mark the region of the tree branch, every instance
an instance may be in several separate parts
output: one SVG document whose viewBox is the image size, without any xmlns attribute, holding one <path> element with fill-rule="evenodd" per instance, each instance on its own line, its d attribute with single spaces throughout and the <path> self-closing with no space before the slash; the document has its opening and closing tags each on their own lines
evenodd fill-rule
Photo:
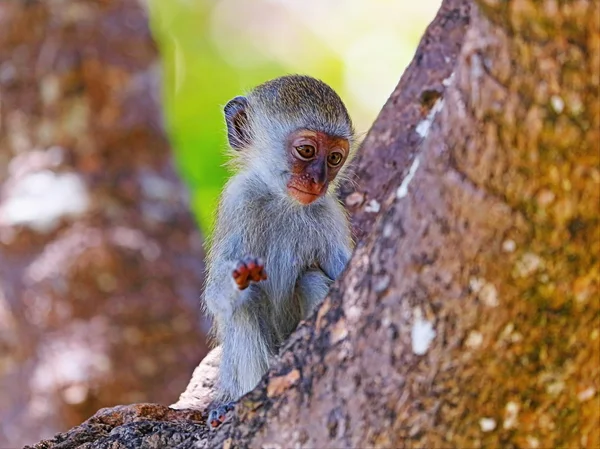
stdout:
<svg viewBox="0 0 600 449">
<path fill-rule="evenodd" d="M 496 447 L 507 446 L 549 447 L 598 445 L 599 334 L 598 253 L 599 156 L 597 150 L 599 122 L 598 99 L 598 5 L 592 2 L 512 1 L 506 2 L 480 1 L 468 11 L 467 2 L 447 0 L 424 38 L 414 60 L 367 138 L 358 163 L 359 190 L 372 206 L 355 212 L 359 231 L 365 235 L 348 268 L 312 321 L 301 326 L 286 345 L 278 363 L 260 385 L 241 400 L 231 421 L 210 434 L 201 423 L 163 439 L 172 447 L 198 447 Z M 132 424 L 138 442 L 153 447 L 151 441 L 172 423 L 148 425 L 149 420 Z M 109 447 L 108 435 L 93 447 Z M 360 197 L 348 192 L 347 201 Z"/>
</svg>

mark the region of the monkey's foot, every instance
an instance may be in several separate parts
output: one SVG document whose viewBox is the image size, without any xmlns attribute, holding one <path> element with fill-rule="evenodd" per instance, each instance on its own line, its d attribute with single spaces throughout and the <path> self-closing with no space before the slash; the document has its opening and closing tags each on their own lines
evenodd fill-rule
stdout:
<svg viewBox="0 0 600 449">
<path fill-rule="evenodd" d="M 232 273 L 233 278 L 239 290 L 244 290 L 249 286 L 251 282 L 259 282 L 268 278 L 264 268 L 264 263 L 261 258 L 247 257 L 240 261 Z"/>
<path fill-rule="evenodd" d="M 221 425 L 227 418 L 227 413 L 233 409 L 235 404 L 234 402 L 229 402 L 214 409 L 210 410 L 208 418 L 208 423 L 210 427 L 215 428 Z"/>
</svg>

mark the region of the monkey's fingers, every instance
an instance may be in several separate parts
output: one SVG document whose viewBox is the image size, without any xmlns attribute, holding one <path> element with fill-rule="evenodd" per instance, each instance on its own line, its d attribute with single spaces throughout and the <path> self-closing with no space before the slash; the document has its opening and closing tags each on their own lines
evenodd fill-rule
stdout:
<svg viewBox="0 0 600 449">
<path fill-rule="evenodd" d="M 249 257 L 245 257 L 238 263 L 237 267 L 233 270 L 232 275 L 236 284 L 240 290 L 244 290 L 249 286 L 251 282 L 258 282 L 268 279 L 264 269 L 264 263 L 261 258 Z"/>
<path fill-rule="evenodd" d="M 221 423 L 225 421 L 227 416 L 228 409 L 224 406 L 222 406 L 217 409 L 217 415 L 218 419 Z"/>
<path fill-rule="evenodd" d="M 260 258 L 253 258 L 248 261 L 247 266 L 250 272 L 250 276 L 251 280 L 255 282 L 259 282 L 266 279 L 266 273 L 264 267 L 264 261 Z"/>
<path fill-rule="evenodd" d="M 234 408 L 235 402 L 229 402 L 217 408 L 218 420 L 219 418 L 220 422 L 224 422 L 227 418 L 227 413 L 233 410 Z"/>
<path fill-rule="evenodd" d="M 237 286 L 240 290 L 243 290 L 249 286 L 249 281 L 248 277 L 249 273 L 246 266 L 244 262 L 240 262 L 237 266 L 232 272 L 232 276 Z"/>
<path fill-rule="evenodd" d="M 259 282 L 263 280 L 265 276 L 264 271 L 261 267 L 259 267 L 249 272 L 249 277 L 251 281 L 255 282 Z"/>
<path fill-rule="evenodd" d="M 243 290 L 247 288 L 250 284 L 250 282 L 247 277 L 247 275 L 242 275 L 238 277 L 234 277 L 234 281 L 236 284 L 239 290 Z"/>
<path fill-rule="evenodd" d="M 260 280 L 260 274 L 264 269 L 264 265 L 261 259 L 257 258 L 247 258 L 245 261 L 245 265 L 249 275 L 250 279 L 256 282 Z"/>
<path fill-rule="evenodd" d="M 210 427 L 214 428 L 218 427 L 221 423 L 221 422 L 218 418 L 218 414 L 217 409 L 212 409 L 209 413 L 208 419 L 207 420 Z"/>
<path fill-rule="evenodd" d="M 238 282 L 242 281 L 242 278 L 245 277 L 245 273 L 239 269 L 234 269 L 232 273 L 232 276 L 236 282 Z"/>
<path fill-rule="evenodd" d="M 208 421 L 209 425 L 213 428 L 217 427 L 227 419 L 227 413 L 232 410 L 233 410 L 234 402 L 230 402 L 220 406 L 215 409 L 211 410 L 209 414 Z"/>
</svg>

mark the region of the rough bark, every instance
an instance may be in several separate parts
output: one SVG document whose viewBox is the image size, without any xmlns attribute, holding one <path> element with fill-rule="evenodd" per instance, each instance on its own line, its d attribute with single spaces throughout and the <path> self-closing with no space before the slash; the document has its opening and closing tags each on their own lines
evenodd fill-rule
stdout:
<svg viewBox="0 0 600 449">
<path fill-rule="evenodd" d="M 122 424 L 104 424 L 105 435 L 91 438 L 87 447 L 227 447 L 599 447 L 600 383 L 599 224 L 600 179 L 599 128 L 600 13 L 597 1 L 512 0 L 507 2 L 446 0 L 409 68 L 366 141 L 358 167 L 357 194 L 346 199 L 357 208 L 357 228 L 364 236 L 346 271 L 312 321 L 301 326 L 288 343 L 277 364 L 259 386 L 240 401 L 231 420 L 215 432 L 175 411 L 178 421 L 152 414 L 127 421 L 122 410 L 114 411 Z M 98 426 L 90 422 L 37 447 L 77 447 L 74 436 Z M 441 57 L 428 59 L 428 42 L 439 42 L 446 28 L 449 40 L 436 46 Z M 396 111 L 407 111 L 409 119 L 399 123 Z M 409 96 L 402 93 L 413 85 L 424 86 Z M 395 171 L 386 166 L 385 161 L 396 161 Z M 359 201 L 366 191 L 368 201 Z"/>
<path fill-rule="evenodd" d="M 157 54 L 148 29 L 146 16 L 139 2 L 126 0 L 70 1 L 0 1 L 0 391 L 0 448 L 15 447 L 43 439 L 77 424 L 104 406 L 137 401 L 173 402 L 206 349 L 198 305 L 203 270 L 201 241 L 190 213 L 185 192 L 172 167 L 169 148 L 161 125 L 157 76 Z"/>
</svg>

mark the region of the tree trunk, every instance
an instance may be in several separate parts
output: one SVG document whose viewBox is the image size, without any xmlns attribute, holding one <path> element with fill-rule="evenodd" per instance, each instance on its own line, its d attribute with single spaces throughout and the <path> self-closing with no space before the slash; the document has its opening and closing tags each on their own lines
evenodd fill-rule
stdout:
<svg viewBox="0 0 600 449">
<path fill-rule="evenodd" d="M 125 402 L 174 401 L 206 349 L 197 300 L 202 283 L 202 244 L 189 210 L 185 192 L 172 167 L 170 153 L 161 124 L 157 82 L 158 60 L 141 4 L 131 0 L 35 1 L 0 1 L 0 387 L 0 448 L 15 447 L 47 438 L 86 419 L 101 407 Z"/>
<path fill-rule="evenodd" d="M 539 0 L 483 1 L 446 0 L 424 37 L 413 61 L 365 141 L 357 167 L 358 189 L 347 196 L 361 240 L 347 269 L 311 322 L 303 324 L 286 345 L 278 363 L 258 387 L 241 400 L 230 421 L 211 433 L 194 413 L 144 405 L 105 410 L 81 426 L 37 447 L 76 447 L 83 441 L 94 441 L 93 447 L 270 447 L 599 447 L 600 375 L 599 234 L 600 173 L 598 87 L 600 59 L 598 2 Z"/>
</svg>

